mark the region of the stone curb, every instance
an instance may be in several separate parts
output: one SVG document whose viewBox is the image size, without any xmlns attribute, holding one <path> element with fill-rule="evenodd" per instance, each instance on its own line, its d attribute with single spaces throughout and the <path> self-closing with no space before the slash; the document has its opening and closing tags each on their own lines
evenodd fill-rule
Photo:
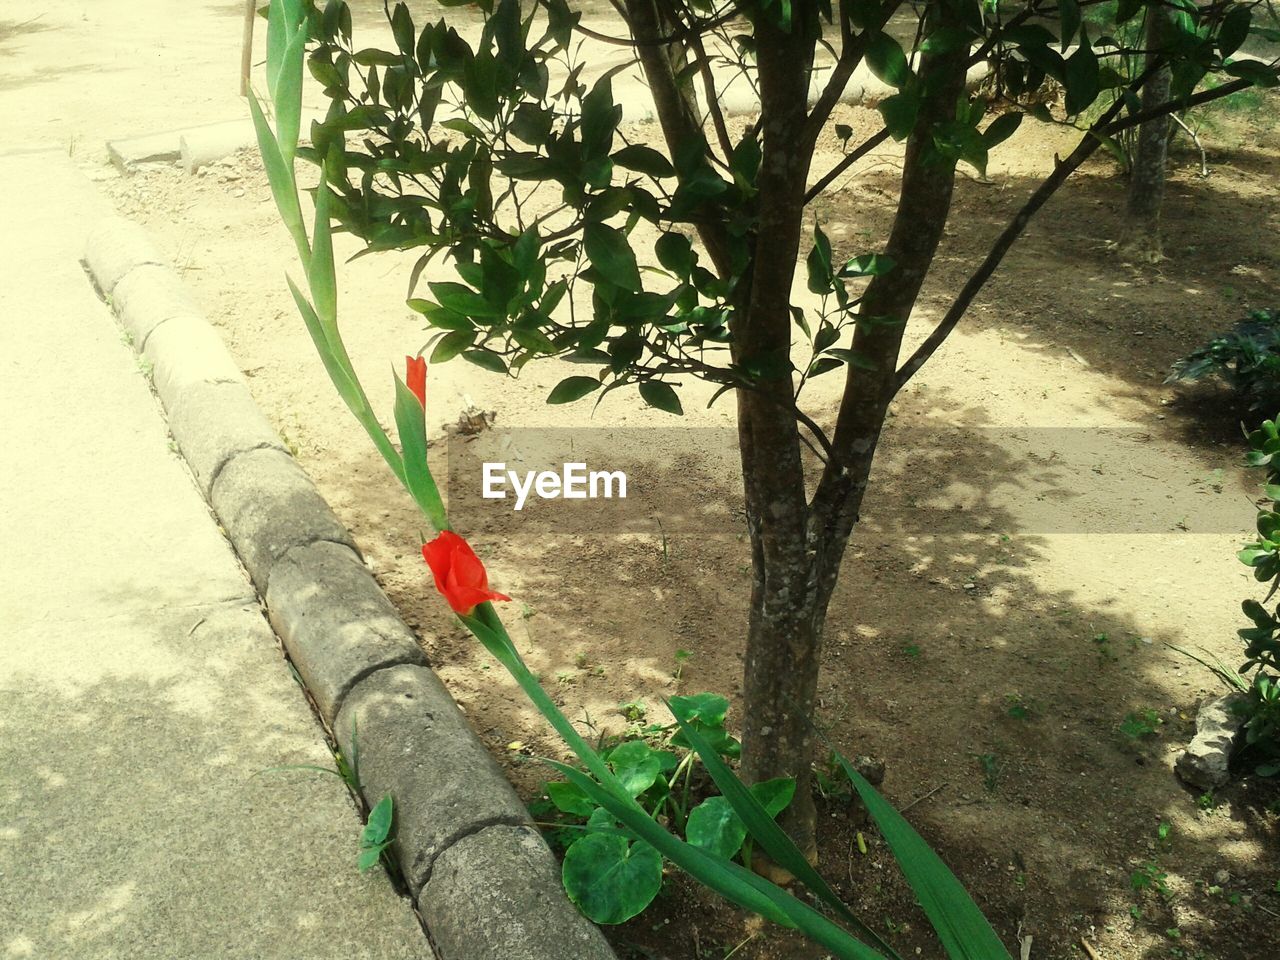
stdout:
<svg viewBox="0 0 1280 960">
<path fill-rule="evenodd" d="M 413 635 L 367 569 L 352 538 L 259 411 L 238 368 L 184 286 L 138 225 L 116 216 L 96 226 L 87 241 L 83 263 L 97 285 L 112 300 L 136 347 L 152 365 L 153 381 L 177 443 L 266 606 L 271 621 L 325 723 L 333 730 L 346 756 L 356 758 L 365 799 L 371 805 L 391 793 L 396 811 L 395 855 L 443 960 L 616 960 L 603 935 L 569 903 L 560 884 L 557 864 L 512 788 L 426 660 Z"/>
</svg>

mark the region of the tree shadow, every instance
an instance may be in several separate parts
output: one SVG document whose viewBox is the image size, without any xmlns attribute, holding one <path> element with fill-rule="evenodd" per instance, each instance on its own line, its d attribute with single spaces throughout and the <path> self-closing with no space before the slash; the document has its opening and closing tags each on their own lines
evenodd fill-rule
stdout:
<svg viewBox="0 0 1280 960">
<path fill-rule="evenodd" d="M 1114 245 L 1124 232 L 1125 183 L 1108 161 L 1096 160 L 1069 181 L 1034 218 L 959 325 L 959 335 L 993 329 L 1017 335 L 1022 346 L 1057 357 L 1070 356 L 1117 381 L 1112 395 L 1150 405 L 1167 404 L 1168 427 L 1178 426 L 1183 440 L 1207 451 L 1215 446 L 1215 410 L 1203 409 L 1209 421 L 1197 428 L 1203 394 L 1189 393 L 1184 385 L 1163 385 L 1173 362 L 1255 309 L 1274 305 L 1280 256 L 1271 245 L 1259 242 L 1280 220 L 1280 206 L 1271 185 L 1280 174 L 1280 160 L 1274 152 L 1244 147 L 1216 149 L 1217 167 L 1205 180 L 1183 165 L 1170 172 L 1162 224 L 1167 259 L 1155 265 L 1129 263 Z M 996 185 L 959 180 L 950 227 L 920 301 L 920 309 L 941 311 L 1039 181 L 1034 177 L 997 175 Z M 865 221 L 865 197 L 860 193 L 847 198 Z M 1234 427 L 1218 440 L 1235 440 Z M 878 220 L 887 225 L 887 210 L 872 220 Z"/>
<path fill-rule="evenodd" d="M 42 620 L 25 629 L 15 624 L 6 640 L 44 652 L 40 660 L 20 661 L 3 678 L 5 764 L 0 779 L 0 869 L 5 877 L 5 923 L 0 942 L 13 956 L 133 956 L 138 944 L 152 944 L 157 956 L 204 956 L 211 943 L 222 956 L 322 955 L 329 951 L 339 917 L 383 916 L 407 910 L 379 875 L 360 876 L 355 864 L 360 820 L 338 778 L 272 769 L 289 763 L 332 764 L 300 690 L 294 685 L 256 602 L 138 609 L 141 584 L 102 593 L 103 608 L 125 612 L 86 621 Z M 382 943 L 389 951 L 403 934 L 403 926 Z M 384 940 L 371 922 L 361 935 Z"/>
<path fill-rule="evenodd" d="M 1200 637 L 1136 613 L 1167 591 L 1186 596 L 1199 588 L 1182 565 L 1155 586 L 1132 576 L 1132 564 L 1156 552 L 1195 554 L 1195 540 L 1172 526 L 1177 506 L 1156 523 L 1121 499 L 1079 511 L 1075 498 L 1111 457 L 1131 456 L 1129 435 L 1096 438 L 1085 454 L 992 428 L 989 412 L 932 386 L 914 393 L 889 424 L 864 513 L 849 550 L 828 619 L 817 722 L 842 752 L 882 756 L 888 765 L 887 795 L 900 806 L 927 795 L 910 817 L 981 902 L 1007 943 L 1019 929 L 1036 937 L 1036 956 L 1067 957 L 1083 935 L 1113 956 L 1140 956 L 1169 923 L 1150 903 L 1147 918 L 1131 923 L 1131 874 L 1151 861 L 1159 822 L 1174 824 L 1174 845 L 1156 860 L 1178 889 L 1202 890 L 1204 878 L 1225 867 L 1249 890 L 1272 883 L 1257 852 L 1278 842 L 1269 793 L 1234 787 L 1220 795 L 1231 815 L 1203 815 L 1170 768 L 1193 731 L 1195 707 L 1215 681 L 1165 645 L 1205 646 L 1229 661 L 1238 654 L 1234 637 Z M 652 721 L 665 718 L 664 697 L 703 690 L 725 693 L 738 709 L 750 574 L 745 528 L 721 533 L 634 533 L 611 528 L 608 506 L 596 504 L 572 533 L 520 529 L 508 523 L 466 529 L 497 585 L 517 599 L 500 609 L 519 648 L 570 717 L 589 733 L 619 733 L 627 726 L 618 705 L 639 701 Z M 361 503 L 355 535 L 376 558 L 379 579 L 421 638 L 433 664 L 527 798 L 548 774 L 532 757 L 566 755 L 540 717 L 437 600 L 414 547 L 421 523 L 371 455 L 353 450 L 331 475 L 352 478 L 342 499 Z M 841 800 L 824 804 L 822 853 L 829 877 L 863 916 L 891 919 L 890 940 L 903 952 L 937 949 L 885 851 L 873 838 L 868 855 L 854 853 L 859 822 Z M 611 933 L 626 956 L 694 957 L 693 940 L 731 947 L 751 932 L 745 920 L 679 880 L 663 899 L 669 922 L 655 932 L 646 917 Z M 773 931 L 742 948 L 741 957 L 816 957 L 822 953 Z M 1149 456 L 1175 488 L 1201 472 L 1197 461 L 1161 450 Z M 1223 960 L 1253 958 L 1197 927 L 1187 912 L 1186 944 L 1204 941 Z M 702 494 L 740 517 L 740 485 L 735 473 Z M 1055 571 L 1067 550 L 1092 554 L 1090 583 Z M 1150 734 L 1125 735 L 1126 718 L 1149 716 Z M 1228 901 L 1197 901 L 1219 923 Z M 1256 912 L 1242 921 L 1252 937 L 1265 932 Z M 379 518 L 376 527 L 358 528 L 359 516 Z"/>
</svg>

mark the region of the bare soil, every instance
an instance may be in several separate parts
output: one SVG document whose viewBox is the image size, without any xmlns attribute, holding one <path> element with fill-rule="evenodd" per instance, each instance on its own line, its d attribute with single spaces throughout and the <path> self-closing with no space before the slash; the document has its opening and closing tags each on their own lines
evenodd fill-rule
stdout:
<svg viewBox="0 0 1280 960">
<path fill-rule="evenodd" d="M 1211 177 L 1199 179 L 1192 154 L 1178 153 L 1166 203 L 1166 261 L 1153 267 L 1124 263 L 1115 251 L 1125 186 L 1108 159 L 1094 161 L 1041 212 L 949 343 L 897 403 L 863 521 L 851 547 L 829 620 L 818 720 L 842 751 L 885 759 L 885 791 L 909 816 L 984 905 L 1006 942 L 1031 935 L 1033 960 L 1081 957 L 1084 937 L 1104 960 L 1256 960 L 1275 955 L 1280 921 L 1278 791 L 1247 777 L 1211 798 L 1185 791 L 1170 770 L 1202 699 L 1220 690 L 1213 678 L 1166 643 L 1238 661 L 1239 600 L 1259 592 L 1233 553 L 1251 529 L 1255 476 L 1240 469 L 1234 412 L 1216 392 L 1162 386 L 1170 362 L 1250 309 L 1277 303 L 1280 140 L 1269 122 L 1224 116 L 1209 138 Z M 256 398 L 347 525 L 471 721 L 531 800 L 545 773 L 528 758 L 562 752 L 537 715 L 441 608 L 416 548 L 422 523 L 326 380 L 282 282 L 295 265 L 255 158 L 240 154 L 194 178 L 165 165 L 122 178 L 102 163 L 101 139 L 234 117 L 235 2 L 195 6 L 181 38 L 159 4 L 112 0 L 2 25 L 0 45 L 19 58 L 0 70 L 0 99 L 25 145 L 59 141 L 170 253 L 248 375 Z M 659 719 L 661 698 L 681 691 L 738 694 L 748 585 L 745 532 L 617 532 L 608 502 L 594 502 L 569 534 L 521 529 L 514 519 L 465 531 L 487 561 L 494 584 L 517 599 L 503 610 L 525 654 L 571 716 L 615 733 L 625 725 L 617 705 L 639 699 Z M 994 153 L 988 179 L 961 181 L 951 228 L 908 335 L 920 338 L 1037 181 L 1074 142 L 1067 132 L 1030 123 Z M 822 954 L 783 932 L 759 926 L 674 875 L 653 910 L 610 934 L 624 957 L 819 958 Z M 543 398 L 570 369 L 550 361 L 508 381 L 458 361 L 432 369 L 427 390 L 438 438 L 469 399 L 508 426 L 673 427 L 678 422 L 615 394 L 598 407 L 547 408 Z M 872 830 L 858 852 L 858 815 L 839 799 L 823 802 L 822 869 L 852 905 L 906 956 L 939 956 L 939 947 Z M 344 266 L 341 311 L 348 344 L 377 409 L 391 411 L 391 366 L 426 341 L 419 319 L 404 307 L 406 262 L 390 255 Z M 898 150 L 871 155 L 816 210 L 842 256 L 878 249 L 892 215 Z M 709 392 L 686 389 L 687 426 L 732 428 L 730 403 L 703 410 Z M 829 375 L 805 393 L 818 420 L 831 420 L 839 384 Z M 738 479 L 730 472 L 701 493 L 731 516 L 739 507 Z M 1162 721 L 1153 735 L 1133 741 L 1118 730 L 1128 713 L 1151 709 Z M 1132 890 L 1132 873 L 1165 872 L 1170 896 Z M 848 107 L 837 120 L 865 133 L 877 122 L 872 111 Z M 840 155 L 833 137 L 814 163 L 820 173 Z M 85 77 L 33 63 L 85 63 Z M 168 94 L 180 85 L 205 92 L 190 102 Z M 638 140 L 658 137 L 643 124 L 630 131 Z M 679 484 L 676 466 L 654 483 Z M 118 21 L 146 11 L 147 25 Z"/>
</svg>

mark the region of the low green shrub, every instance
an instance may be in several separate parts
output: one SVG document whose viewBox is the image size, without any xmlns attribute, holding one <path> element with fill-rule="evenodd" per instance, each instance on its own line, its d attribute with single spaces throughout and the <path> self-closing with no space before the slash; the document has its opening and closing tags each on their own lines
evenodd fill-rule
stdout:
<svg viewBox="0 0 1280 960">
<path fill-rule="evenodd" d="M 1253 625 L 1237 631 L 1245 646 L 1245 660 L 1238 672 L 1247 681 L 1239 686 L 1249 694 L 1246 703 L 1245 750 L 1253 759 L 1257 774 L 1268 776 L 1280 775 L 1280 605 L 1271 612 L 1257 600 L 1247 599 L 1241 607 Z M 1269 602 L 1280 586 L 1280 424 L 1275 420 L 1267 420 L 1247 436 L 1250 448 L 1245 458 L 1249 465 L 1268 469 L 1263 491 L 1270 502 L 1259 507 L 1257 521 L 1258 538 L 1239 552 L 1239 560 L 1253 568 L 1256 580 L 1272 584 L 1264 602 Z"/>
<path fill-rule="evenodd" d="M 1166 383 L 1184 380 L 1195 381 L 1215 376 L 1231 386 L 1247 401 L 1251 410 L 1280 407 L 1280 311 L 1261 309 L 1252 312 L 1229 332 L 1215 336 L 1202 346 L 1175 362 Z"/>
</svg>

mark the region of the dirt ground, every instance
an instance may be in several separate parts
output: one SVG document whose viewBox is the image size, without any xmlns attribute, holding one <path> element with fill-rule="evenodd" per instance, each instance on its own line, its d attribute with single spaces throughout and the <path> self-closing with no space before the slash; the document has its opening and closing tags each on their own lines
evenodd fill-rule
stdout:
<svg viewBox="0 0 1280 960">
<path fill-rule="evenodd" d="M 1255 477 L 1241 469 L 1234 412 L 1215 391 L 1164 387 L 1169 362 L 1253 308 L 1276 305 L 1280 135 L 1270 123 L 1224 113 L 1206 133 L 1212 175 L 1200 179 L 1193 154 L 1178 152 L 1166 200 L 1166 261 L 1154 267 L 1124 263 L 1114 251 L 1125 187 L 1109 159 L 1093 161 L 1037 217 L 954 336 L 897 403 L 867 505 L 831 606 L 818 720 L 844 752 L 884 758 L 887 793 L 909 816 L 985 907 L 1006 943 L 1030 935 L 1032 960 L 1082 957 L 1082 937 L 1106 960 L 1255 960 L 1275 954 L 1280 924 L 1280 792 L 1247 780 L 1207 798 L 1185 790 L 1170 771 L 1202 698 L 1218 693 L 1217 681 L 1167 643 L 1238 662 L 1239 601 L 1259 592 L 1233 554 L 1250 530 Z M 168 165 L 120 176 L 102 161 L 103 138 L 180 127 L 180 106 L 160 95 L 168 82 L 222 89 L 238 2 L 195 7 L 195 26 L 216 26 L 224 40 L 205 54 L 196 39 L 165 32 L 164 65 L 182 60 L 185 71 L 94 68 L 99 84 L 78 100 L 59 77 L 0 70 L 0 104 L 18 115 L 18 129 L 69 145 L 124 213 L 143 221 L 173 258 L 247 374 L 256 398 L 347 525 L 478 731 L 531 800 L 544 774 L 528 757 L 560 753 L 540 720 L 483 652 L 445 616 L 418 553 L 419 518 L 327 382 L 283 284 L 294 263 L 255 157 L 242 153 L 192 178 Z M 677 692 L 739 693 L 749 559 L 742 529 L 619 530 L 608 504 L 589 506 L 568 534 L 502 517 L 465 531 L 514 603 L 502 609 L 523 651 L 571 716 L 612 732 L 624 726 L 618 704 L 639 700 L 660 718 L 660 699 Z M 950 228 L 908 336 L 920 338 L 1035 183 L 1074 142 L 1064 131 L 1029 122 L 993 155 L 987 180 L 962 179 Z M 599 406 L 547 407 L 542 400 L 569 368 L 547 361 L 509 381 L 457 360 L 429 373 L 430 426 L 452 422 L 468 400 L 497 414 L 498 427 L 665 428 L 678 423 L 616 394 Z M 778 930 L 761 928 L 675 876 L 651 912 L 610 933 L 622 956 L 681 959 L 817 958 L 822 954 Z M 378 410 L 391 411 L 390 365 L 422 347 L 427 335 L 404 303 L 407 264 L 390 255 L 343 266 L 341 315 L 350 351 Z M 859 854 L 847 803 L 823 803 L 822 866 L 839 891 L 905 955 L 938 956 L 938 947 L 881 845 Z M 879 248 L 893 209 L 897 149 L 871 155 L 815 208 L 842 257 Z M 49 58 L 86 42 L 70 14 L 33 33 L 0 32 L 0 46 Z M 693 384 L 685 390 L 685 427 L 731 428 L 731 404 L 705 409 Z M 697 493 L 730 518 L 739 506 L 738 480 L 729 469 Z M 808 409 L 829 423 L 840 384 L 827 376 L 806 391 Z M 233 82 L 198 108 L 203 121 L 237 117 Z M 1161 720 L 1153 735 L 1133 741 L 1118 729 L 1128 714 L 1148 710 Z M 1132 889 L 1133 872 L 1167 874 L 1168 897 Z M 652 476 L 655 504 L 683 480 L 676 462 Z M 877 118 L 866 108 L 844 108 L 838 120 L 868 133 Z M 123 0 L 84 6 L 86 18 L 124 9 Z M 820 173 L 839 157 L 833 137 L 814 163 Z M 124 102 L 112 125 L 94 97 Z M 656 140 L 656 128 L 634 125 L 634 137 Z"/>
</svg>

